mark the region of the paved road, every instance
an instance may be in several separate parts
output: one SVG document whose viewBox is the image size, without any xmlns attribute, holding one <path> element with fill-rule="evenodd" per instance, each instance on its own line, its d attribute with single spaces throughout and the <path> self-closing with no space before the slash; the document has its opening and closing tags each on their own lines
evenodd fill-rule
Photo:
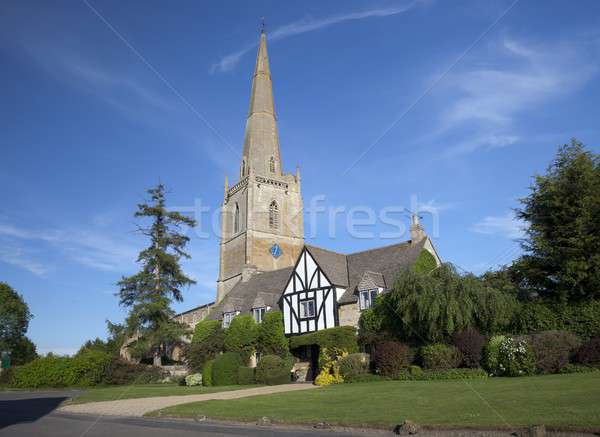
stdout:
<svg viewBox="0 0 600 437">
<path fill-rule="evenodd" d="M 333 433 L 328 430 L 296 429 L 282 429 L 274 427 L 249 425 L 232 425 L 204 422 L 160 420 L 156 419 L 110 417 L 67 413 L 56 411 L 57 406 L 64 400 L 77 394 L 74 392 L 36 392 L 32 393 L 16 392 L 0 392 L 0 437 L 10 436 L 31 437 L 97 437 L 101 436 L 120 437 L 169 437 L 204 436 L 208 437 L 241 436 L 274 436 L 297 437 L 370 435 L 366 433 Z"/>
<path fill-rule="evenodd" d="M 284 384 L 280 385 L 259 387 L 204 394 L 155 397 L 96 402 L 82 404 L 70 405 L 60 408 L 61 412 L 72 413 L 82 413 L 107 416 L 121 416 L 140 417 L 149 412 L 180 404 L 202 401 L 213 400 L 224 400 L 235 399 L 252 396 L 302 390 L 315 389 L 319 387 L 311 384 Z"/>
</svg>

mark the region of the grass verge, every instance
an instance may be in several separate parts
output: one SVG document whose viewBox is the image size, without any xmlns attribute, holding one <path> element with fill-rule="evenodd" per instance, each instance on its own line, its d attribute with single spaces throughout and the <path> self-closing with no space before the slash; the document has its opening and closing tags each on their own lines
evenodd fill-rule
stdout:
<svg viewBox="0 0 600 437">
<path fill-rule="evenodd" d="M 475 380 L 445 381 L 390 381 L 336 385 L 314 390 L 259 396 L 226 401 L 216 400 L 178 405 L 160 411 L 160 416 L 183 417 L 193 417 L 204 415 L 210 418 L 240 421 L 255 421 L 265 416 L 277 423 L 310 424 L 320 422 L 326 422 L 333 425 L 384 428 L 392 427 L 406 419 L 430 427 L 501 428 L 514 429 L 528 425 L 541 424 L 554 428 L 600 430 L 600 375 L 596 373 L 553 375 L 515 378 L 491 378 Z"/>
</svg>

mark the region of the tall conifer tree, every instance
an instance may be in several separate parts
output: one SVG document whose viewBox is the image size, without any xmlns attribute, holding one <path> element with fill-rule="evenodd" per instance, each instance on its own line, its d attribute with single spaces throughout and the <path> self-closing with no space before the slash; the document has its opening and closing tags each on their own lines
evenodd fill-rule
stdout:
<svg viewBox="0 0 600 437">
<path fill-rule="evenodd" d="M 121 305 L 129 308 L 126 326 L 128 335 L 137 339 L 130 347 L 136 356 L 152 355 L 154 365 L 161 365 L 161 358 L 169 345 L 180 340 L 187 330 L 186 326 L 173 320 L 174 312 L 170 306 L 173 300 L 180 302 L 183 300 L 182 289 L 196 282 L 185 275 L 179 264 L 181 258 L 191 258 L 184 249 L 190 238 L 181 233 L 183 225 L 195 227 L 196 221 L 175 211 L 168 211 L 165 206 L 165 186 L 160 184 L 149 190 L 150 199 L 148 203 L 139 204 L 135 217 L 151 219 L 150 227 L 139 227 L 139 231 L 150 239 L 150 245 L 139 253 L 137 262 L 141 264 L 141 271 L 131 276 L 122 278 L 118 283 L 120 289 L 119 296 Z"/>
</svg>

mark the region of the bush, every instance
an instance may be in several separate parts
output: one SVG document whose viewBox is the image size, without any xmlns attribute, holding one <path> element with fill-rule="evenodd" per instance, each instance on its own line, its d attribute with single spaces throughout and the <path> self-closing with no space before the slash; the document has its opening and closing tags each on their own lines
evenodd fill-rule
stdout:
<svg viewBox="0 0 600 437">
<path fill-rule="evenodd" d="M 374 357 L 376 368 L 380 375 L 384 376 L 393 377 L 397 375 L 408 367 L 411 363 L 413 359 L 413 353 L 407 344 L 391 341 L 385 341 L 380 343 L 376 347 Z"/>
<path fill-rule="evenodd" d="M 459 366 L 463 360 L 462 354 L 456 347 L 439 343 L 422 347 L 420 351 L 420 355 L 423 366 L 425 369 L 444 370 L 455 368 Z"/>
<path fill-rule="evenodd" d="M 464 366 L 471 368 L 476 368 L 480 367 L 485 343 L 485 338 L 476 328 L 468 328 L 468 329 L 454 333 L 453 338 L 453 343 L 458 349 L 462 353 Z"/>
<path fill-rule="evenodd" d="M 537 371 L 541 373 L 557 373 L 565 366 L 569 363 L 569 359 L 581 344 L 580 340 L 575 334 L 565 331 L 547 331 L 530 335 L 530 342 L 535 358 Z"/>
<path fill-rule="evenodd" d="M 252 354 L 256 349 L 258 334 L 258 326 L 254 319 L 251 315 L 248 314 L 244 315 L 237 315 L 231 322 L 229 328 L 225 330 L 224 349 L 225 351 L 238 353 L 242 358 L 243 364 L 248 364 L 250 358 Z"/>
<path fill-rule="evenodd" d="M 108 353 L 95 350 L 88 350 L 76 355 L 76 356 L 71 359 L 70 363 L 75 385 L 86 386 L 93 386 L 104 382 L 108 369 L 112 360 L 112 356 Z"/>
<path fill-rule="evenodd" d="M 264 355 L 277 355 L 281 357 L 285 357 L 289 351 L 287 338 L 285 337 L 284 330 L 283 314 L 279 311 L 270 311 L 265 313 L 261 324 L 259 325 L 258 330 L 257 350 Z"/>
<path fill-rule="evenodd" d="M 320 348 L 319 355 L 319 363 L 320 371 L 314 381 L 315 385 L 323 386 L 345 382 L 340 370 L 340 361 L 349 355 L 343 349 L 335 348 Z"/>
<path fill-rule="evenodd" d="M 283 384 L 291 382 L 291 368 L 289 360 L 284 359 L 276 355 L 266 355 L 260 359 L 256 368 L 255 375 L 256 382 L 260 384 L 272 385 Z"/>
<path fill-rule="evenodd" d="M 12 368 L 4 369 L 0 370 L 0 387 L 8 387 L 12 385 L 12 380 L 14 371 L 14 367 L 10 367 Z"/>
<path fill-rule="evenodd" d="M 254 375 L 255 369 L 250 367 L 245 367 L 243 366 L 238 368 L 238 384 L 243 385 L 250 385 L 255 383 L 255 377 Z"/>
<path fill-rule="evenodd" d="M 421 377 L 424 373 L 423 369 L 420 366 L 416 365 L 410 365 L 408 369 L 408 374 L 417 379 Z"/>
<path fill-rule="evenodd" d="M 358 348 L 356 330 L 353 326 L 339 326 L 293 337 L 290 340 L 290 348 L 295 349 L 299 347 L 311 345 L 313 344 L 318 345 L 322 348 L 336 348 L 344 350 L 349 353 L 358 352 Z"/>
<path fill-rule="evenodd" d="M 368 354 L 360 353 L 354 353 L 346 356 L 340 359 L 339 364 L 340 372 L 346 382 L 359 376 L 361 376 L 368 373 L 369 369 L 369 363 L 370 359 Z"/>
<path fill-rule="evenodd" d="M 581 364 L 588 366 L 600 366 L 600 337 L 596 337 L 591 339 L 582 345 L 579 349 L 576 355 L 576 361 Z"/>
<path fill-rule="evenodd" d="M 12 386 L 19 388 L 60 387 L 71 386 L 76 384 L 75 376 L 71 364 L 72 359 L 68 357 L 60 357 L 49 355 L 50 356 L 39 358 L 22 366 L 13 368 Z"/>
<path fill-rule="evenodd" d="M 206 361 L 213 359 L 224 350 L 224 332 L 219 321 L 205 320 L 200 322 L 196 325 L 195 332 L 192 341 L 185 349 L 185 357 L 189 368 L 194 372 L 200 372 Z"/>
<path fill-rule="evenodd" d="M 535 369 L 535 358 L 530 346 L 526 340 L 516 340 L 511 337 L 505 337 L 500 343 L 498 349 L 498 362 L 497 367 L 493 369 L 493 373 L 499 376 L 523 376 L 533 374 Z"/>
<path fill-rule="evenodd" d="M 415 380 L 419 381 L 436 380 L 451 380 L 484 378 L 488 376 L 485 370 L 481 369 L 461 368 L 453 368 L 455 369 L 437 370 L 421 370 L 421 372 L 414 372 L 406 371 L 402 372 L 394 379 L 401 380 Z"/>
<path fill-rule="evenodd" d="M 487 372 L 493 373 L 498 367 L 498 362 L 499 350 L 500 344 L 507 338 L 502 335 L 496 335 L 491 338 L 485 348 L 484 353 L 485 357 L 484 358 L 485 368 L 489 371 Z"/>
<path fill-rule="evenodd" d="M 368 374 L 361 375 L 344 382 L 353 383 L 359 383 L 368 382 L 366 383 L 375 382 L 388 381 L 391 379 L 388 377 L 386 377 L 379 375 L 367 373 Z"/>
<path fill-rule="evenodd" d="M 241 355 L 236 352 L 226 352 L 216 358 L 212 366 L 212 385 L 216 386 L 233 385 L 237 384 L 238 368 L 244 364 Z"/>
<path fill-rule="evenodd" d="M 187 375 L 185 378 L 185 385 L 188 386 L 197 386 L 202 385 L 202 374 L 198 373 L 194 373 L 194 374 Z"/>
<path fill-rule="evenodd" d="M 204 365 L 202 371 L 203 378 L 202 382 L 203 386 L 208 386 L 206 387 L 212 386 L 212 370 L 214 362 L 214 360 L 209 360 L 204 363 Z"/>
<path fill-rule="evenodd" d="M 588 366 L 573 364 L 566 364 L 559 372 L 559 373 L 564 374 L 577 373 L 581 373 L 600 372 L 600 369 L 596 367 L 592 367 Z"/>
<path fill-rule="evenodd" d="M 118 385 L 141 384 L 160 382 L 165 376 L 165 372 L 161 369 L 156 367 L 140 364 L 135 364 L 124 361 L 114 356 L 109 365 L 103 382 L 108 385 Z"/>
</svg>

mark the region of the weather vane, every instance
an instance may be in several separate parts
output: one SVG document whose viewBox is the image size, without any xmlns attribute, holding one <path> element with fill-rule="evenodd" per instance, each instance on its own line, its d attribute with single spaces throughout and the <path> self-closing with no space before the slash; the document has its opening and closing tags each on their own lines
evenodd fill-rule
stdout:
<svg viewBox="0 0 600 437">
<path fill-rule="evenodd" d="M 261 18 L 261 33 L 264 33 L 265 29 L 265 18 L 263 15 Z"/>
</svg>

